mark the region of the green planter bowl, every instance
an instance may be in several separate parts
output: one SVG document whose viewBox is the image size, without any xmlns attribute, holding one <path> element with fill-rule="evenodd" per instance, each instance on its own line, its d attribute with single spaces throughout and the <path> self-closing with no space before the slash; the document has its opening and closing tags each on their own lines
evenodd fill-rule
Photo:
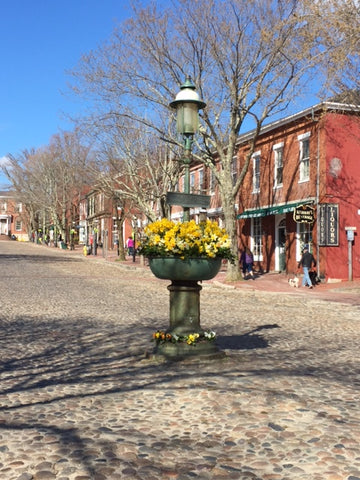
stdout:
<svg viewBox="0 0 360 480">
<path fill-rule="evenodd" d="M 175 281 L 193 281 L 208 280 L 214 278 L 220 270 L 222 258 L 191 258 L 183 259 L 176 257 L 153 257 L 149 259 L 149 265 L 152 272 L 157 278 Z"/>
</svg>

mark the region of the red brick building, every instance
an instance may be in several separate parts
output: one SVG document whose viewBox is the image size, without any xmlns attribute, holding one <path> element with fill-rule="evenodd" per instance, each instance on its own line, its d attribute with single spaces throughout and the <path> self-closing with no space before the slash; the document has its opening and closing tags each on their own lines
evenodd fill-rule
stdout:
<svg viewBox="0 0 360 480">
<path fill-rule="evenodd" d="M 10 237 L 14 234 L 18 240 L 25 241 L 29 241 L 27 228 L 28 224 L 27 215 L 22 203 L 18 201 L 13 193 L 8 191 L 0 191 L 0 235 Z"/>
<path fill-rule="evenodd" d="M 121 207 L 113 204 L 115 203 L 105 195 L 105 193 L 98 190 L 91 190 L 80 199 L 79 210 L 79 243 L 88 245 L 93 243 L 95 237 L 97 244 L 103 245 L 106 250 L 111 250 L 116 248 L 116 242 L 120 242 L 124 247 L 128 238 L 135 236 L 138 242 L 137 234 L 140 229 L 140 220 L 137 219 L 139 215 L 138 211 L 126 212 L 126 217 L 123 222 L 121 231 L 118 231 L 118 219 L 121 214 Z"/>
<path fill-rule="evenodd" d="M 264 271 L 280 271 L 295 272 L 305 243 L 318 261 L 318 274 L 328 281 L 360 277 L 360 242 L 357 237 L 360 226 L 360 108 L 334 103 L 323 103 L 273 123 L 262 129 L 237 203 L 240 248 L 247 245 L 253 251 L 257 267 Z M 249 132 L 239 137 L 238 166 L 239 172 L 247 152 L 247 143 L 253 133 Z"/>
</svg>

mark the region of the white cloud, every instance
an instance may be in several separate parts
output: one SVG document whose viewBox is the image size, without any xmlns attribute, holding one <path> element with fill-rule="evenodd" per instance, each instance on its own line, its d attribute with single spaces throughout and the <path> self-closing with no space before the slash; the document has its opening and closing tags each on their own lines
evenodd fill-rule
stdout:
<svg viewBox="0 0 360 480">
<path fill-rule="evenodd" d="M 2 157 L 0 157 L 0 168 L 3 167 L 7 166 L 9 162 L 9 161 L 8 157 L 4 156 Z"/>
</svg>

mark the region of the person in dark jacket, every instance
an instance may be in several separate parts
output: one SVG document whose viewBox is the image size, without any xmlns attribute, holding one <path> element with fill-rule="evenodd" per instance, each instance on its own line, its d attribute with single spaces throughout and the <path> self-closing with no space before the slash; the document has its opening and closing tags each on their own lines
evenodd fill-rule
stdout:
<svg viewBox="0 0 360 480">
<path fill-rule="evenodd" d="M 303 272 L 302 287 L 308 286 L 308 288 L 312 288 L 312 283 L 309 275 L 309 271 L 314 267 L 316 267 L 316 262 L 313 256 L 309 251 L 309 249 L 307 245 L 304 246 L 304 247 L 302 256 L 298 264 L 298 268 L 299 270 L 301 265 Z"/>
<path fill-rule="evenodd" d="M 240 262 L 242 265 L 243 277 L 245 278 L 246 274 L 249 273 L 252 279 L 255 280 L 254 274 L 253 271 L 253 265 L 254 261 L 253 259 L 253 255 L 251 251 L 247 246 L 244 251 L 242 253 L 240 258 Z"/>
</svg>

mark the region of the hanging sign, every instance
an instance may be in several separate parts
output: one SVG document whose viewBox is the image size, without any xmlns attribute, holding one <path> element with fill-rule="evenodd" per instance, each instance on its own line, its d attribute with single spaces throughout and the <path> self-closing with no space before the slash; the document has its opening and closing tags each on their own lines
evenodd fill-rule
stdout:
<svg viewBox="0 0 360 480">
<path fill-rule="evenodd" d="M 293 218 L 296 223 L 314 223 L 315 219 L 314 213 L 315 209 L 313 206 L 309 205 L 301 205 L 297 207 L 296 207 L 293 212 Z"/>
<path fill-rule="evenodd" d="M 189 207 L 209 208 L 210 202 L 211 197 L 207 195 L 195 194 L 191 194 L 176 192 L 168 192 L 166 197 L 168 205 L 174 205 L 191 208 Z"/>
<path fill-rule="evenodd" d="M 339 246 L 339 204 L 328 203 L 330 204 L 319 204 L 319 246 Z"/>
</svg>

